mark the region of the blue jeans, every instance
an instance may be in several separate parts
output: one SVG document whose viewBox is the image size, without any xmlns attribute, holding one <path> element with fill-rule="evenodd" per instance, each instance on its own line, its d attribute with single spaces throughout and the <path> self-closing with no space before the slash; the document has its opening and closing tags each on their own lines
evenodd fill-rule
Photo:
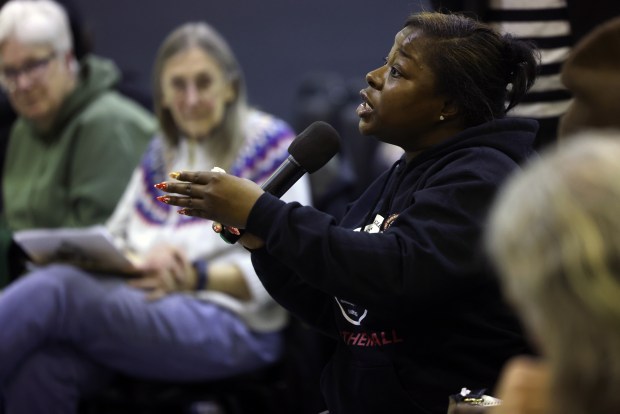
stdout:
<svg viewBox="0 0 620 414">
<path fill-rule="evenodd" d="M 147 301 L 143 292 L 130 287 L 122 280 L 109 277 L 96 277 L 84 271 L 65 265 L 52 265 L 38 270 L 16 281 L 0 294 L 0 383 L 6 414 L 25 413 L 75 413 L 80 396 L 102 386 L 114 371 L 141 378 L 176 381 L 215 380 L 254 370 L 277 360 L 283 347 L 281 333 L 257 333 L 252 331 L 234 314 L 216 305 L 198 300 L 187 294 L 173 294 L 156 301 Z"/>
</svg>

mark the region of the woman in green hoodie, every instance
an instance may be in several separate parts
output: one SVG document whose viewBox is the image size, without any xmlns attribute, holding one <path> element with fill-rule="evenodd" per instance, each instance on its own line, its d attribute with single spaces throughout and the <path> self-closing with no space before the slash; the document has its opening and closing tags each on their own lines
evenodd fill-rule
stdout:
<svg viewBox="0 0 620 414">
<path fill-rule="evenodd" d="M 120 78 L 118 69 L 112 62 L 90 55 L 78 62 L 74 56 L 70 28 L 65 10 L 54 1 L 11 0 L 0 11 L 0 85 L 5 91 L 12 106 L 19 116 L 11 130 L 2 177 L 3 199 L 0 221 L 0 287 L 9 281 L 9 265 L 15 269 L 15 254 L 8 253 L 13 245 L 11 234 L 22 229 L 88 226 L 105 222 L 115 207 L 122 193 L 117 183 L 126 183 L 156 129 L 156 123 L 152 115 L 138 105 L 113 90 Z"/>
</svg>

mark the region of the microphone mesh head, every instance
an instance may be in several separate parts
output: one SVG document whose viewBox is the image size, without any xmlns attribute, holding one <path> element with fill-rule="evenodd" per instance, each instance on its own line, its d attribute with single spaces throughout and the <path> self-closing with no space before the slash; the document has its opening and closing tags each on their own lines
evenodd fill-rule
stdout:
<svg viewBox="0 0 620 414">
<path fill-rule="evenodd" d="M 305 171 L 312 173 L 316 171 L 326 164 L 333 156 L 337 154 L 340 148 L 340 137 L 338 133 L 332 126 L 325 122 L 321 121 L 314 122 L 298 135 L 290 145 L 288 149 L 289 154 L 298 162 Z"/>
</svg>

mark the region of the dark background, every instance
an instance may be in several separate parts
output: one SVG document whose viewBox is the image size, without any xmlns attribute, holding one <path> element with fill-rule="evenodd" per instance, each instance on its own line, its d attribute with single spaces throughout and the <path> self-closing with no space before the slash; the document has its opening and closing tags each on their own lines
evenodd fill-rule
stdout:
<svg viewBox="0 0 620 414">
<path fill-rule="evenodd" d="M 362 84 L 366 73 L 380 65 L 392 45 L 394 36 L 401 27 L 409 13 L 429 8 L 424 0 L 202 0 L 74 0 L 92 37 L 95 51 L 99 54 L 113 59 L 140 86 L 150 93 L 150 72 L 158 46 L 169 32 L 182 23 L 200 20 L 208 22 L 221 32 L 230 43 L 244 69 L 251 103 L 290 121 L 293 115 L 296 94 L 301 80 L 312 72 L 329 72 Z"/>
</svg>

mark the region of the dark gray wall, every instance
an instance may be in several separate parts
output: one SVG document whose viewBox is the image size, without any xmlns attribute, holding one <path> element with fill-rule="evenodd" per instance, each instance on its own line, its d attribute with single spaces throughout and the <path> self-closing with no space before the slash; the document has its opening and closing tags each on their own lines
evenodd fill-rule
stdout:
<svg viewBox="0 0 620 414">
<path fill-rule="evenodd" d="M 150 71 L 157 48 L 165 36 L 179 24 L 189 21 L 204 20 L 211 24 L 225 36 L 233 48 L 245 71 L 251 103 L 290 120 L 295 93 L 301 78 L 311 71 L 333 71 L 345 77 L 363 80 L 365 74 L 382 63 L 393 42 L 393 38 L 409 13 L 427 8 L 425 0 L 218 0 L 75 0 L 87 24 L 94 36 L 95 49 L 99 54 L 113 58 L 122 68 L 137 77 L 139 84 L 150 90 Z"/>
</svg>

